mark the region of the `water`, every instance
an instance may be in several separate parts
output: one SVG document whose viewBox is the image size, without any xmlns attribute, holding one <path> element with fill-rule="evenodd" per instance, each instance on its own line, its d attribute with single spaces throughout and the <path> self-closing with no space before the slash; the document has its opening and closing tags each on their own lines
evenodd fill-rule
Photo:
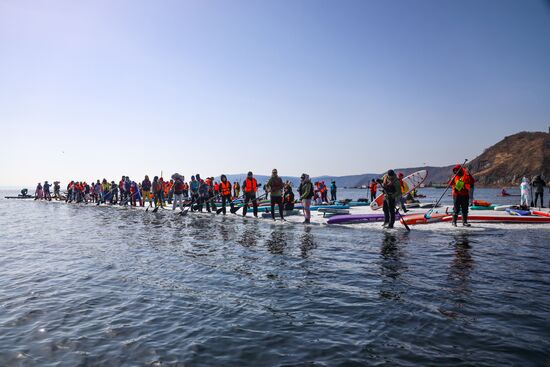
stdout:
<svg viewBox="0 0 550 367">
<path fill-rule="evenodd" d="M 135 210 L 41 202 L 0 200 L 0 365 L 73 366 L 77 365 L 230 366 L 299 365 L 332 366 L 375 365 L 465 365 L 488 366 L 502 365 L 541 366 L 550 362 L 550 273 L 549 226 L 511 227 L 471 231 L 418 230 L 389 232 L 322 226 L 279 225 L 261 221 L 191 215 L 182 217 L 165 212 L 156 214 Z M 494 199 L 494 191 L 480 191 L 480 196 Z M 342 196 L 364 196 L 359 193 L 341 191 Z M 442 195 L 443 190 L 433 190 L 432 196 Z"/>
</svg>

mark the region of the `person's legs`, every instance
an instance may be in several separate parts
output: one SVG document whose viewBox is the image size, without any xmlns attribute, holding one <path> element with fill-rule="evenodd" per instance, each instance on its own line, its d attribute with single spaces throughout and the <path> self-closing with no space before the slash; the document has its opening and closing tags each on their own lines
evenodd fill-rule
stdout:
<svg viewBox="0 0 550 367">
<path fill-rule="evenodd" d="M 453 215 L 452 222 L 453 226 L 456 226 L 459 212 L 461 211 L 461 209 L 459 197 L 453 197 Z"/>
<path fill-rule="evenodd" d="M 391 197 L 389 197 L 388 200 L 389 220 L 388 228 L 393 228 L 395 220 L 395 209 L 396 205 L 395 198 Z"/>
<path fill-rule="evenodd" d="M 310 222 L 311 214 L 310 208 L 311 204 L 311 199 L 303 199 L 302 202 L 305 220 L 304 223 L 308 223 Z"/>
<path fill-rule="evenodd" d="M 256 217 L 258 217 L 258 201 L 255 194 L 252 195 L 253 211 L 253 215 Z"/>
<path fill-rule="evenodd" d="M 283 200 L 282 196 L 278 196 L 280 197 L 277 197 L 277 205 L 278 203 L 279 212 L 281 220 L 284 220 L 284 215 Z"/>
<path fill-rule="evenodd" d="M 225 216 L 226 214 L 226 201 L 228 200 L 228 196 L 222 196 L 221 198 L 222 202 L 221 200 L 222 212 Z"/>
<path fill-rule="evenodd" d="M 270 200 L 271 208 L 271 215 L 273 220 L 275 220 L 275 213 L 274 211 L 276 202 L 276 198 L 272 196 L 271 196 Z"/>
<path fill-rule="evenodd" d="M 469 200 L 469 197 L 463 196 L 465 197 L 461 197 L 461 202 L 462 218 L 462 222 L 464 226 L 469 226 L 468 221 Z"/>
<path fill-rule="evenodd" d="M 387 200 L 385 200 L 384 199 L 383 204 L 384 220 L 383 227 L 387 226 L 389 224 L 390 220 L 389 206 Z"/>
</svg>

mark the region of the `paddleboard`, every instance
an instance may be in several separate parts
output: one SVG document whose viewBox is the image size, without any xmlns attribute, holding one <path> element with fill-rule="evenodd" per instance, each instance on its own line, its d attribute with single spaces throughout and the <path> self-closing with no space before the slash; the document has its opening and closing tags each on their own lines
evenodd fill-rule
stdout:
<svg viewBox="0 0 550 367">
<path fill-rule="evenodd" d="M 364 202 L 352 201 L 347 203 L 350 207 L 362 206 L 369 206 L 370 204 L 369 202 Z"/>
<path fill-rule="evenodd" d="M 550 217 L 550 212 L 546 212 L 537 210 L 533 210 L 531 211 L 533 215 L 546 217 Z"/>
<path fill-rule="evenodd" d="M 469 208 L 471 210 L 494 210 L 495 208 L 496 207 L 492 205 L 490 206 L 480 206 L 474 205 Z"/>
<path fill-rule="evenodd" d="M 442 206 L 438 204 L 437 207 L 433 202 L 431 203 L 419 203 L 419 207 L 422 208 L 432 208 L 438 207 Z"/>
<path fill-rule="evenodd" d="M 360 223 L 377 222 L 384 221 L 384 214 L 374 214 L 360 214 L 340 215 L 334 216 L 327 220 L 327 224 L 351 224 Z M 396 220 L 400 217 L 398 213 L 396 213 Z"/>
<path fill-rule="evenodd" d="M 421 185 L 427 177 L 427 170 L 420 170 L 409 175 L 403 178 L 403 183 L 404 189 L 402 195 L 404 196 Z M 380 209 L 383 205 L 384 197 L 383 193 L 378 196 L 373 201 L 370 205 L 373 210 Z"/>
<path fill-rule="evenodd" d="M 347 209 L 326 208 L 319 208 L 318 211 L 322 213 L 333 214 L 349 214 L 349 210 Z"/>
<path fill-rule="evenodd" d="M 499 222 L 522 223 L 550 223 L 550 217 L 523 216 L 501 215 L 468 215 L 468 221 L 479 222 Z M 447 222 L 452 220 L 452 216 L 443 217 L 442 221 Z M 460 214 L 458 217 L 460 221 L 461 219 Z"/>
<path fill-rule="evenodd" d="M 498 205 L 494 207 L 494 210 L 497 211 L 505 211 L 507 209 L 512 207 L 514 205 Z"/>
<path fill-rule="evenodd" d="M 404 216 L 400 219 L 401 223 L 405 222 L 406 224 L 410 225 L 425 224 L 439 222 L 445 217 L 449 216 L 448 215 L 447 213 L 431 213 L 427 219 L 424 214 L 415 214 Z"/>
<path fill-rule="evenodd" d="M 26 195 L 28 196 L 5 196 L 5 199 L 34 199 L 34 196 Z"/>
</svg>

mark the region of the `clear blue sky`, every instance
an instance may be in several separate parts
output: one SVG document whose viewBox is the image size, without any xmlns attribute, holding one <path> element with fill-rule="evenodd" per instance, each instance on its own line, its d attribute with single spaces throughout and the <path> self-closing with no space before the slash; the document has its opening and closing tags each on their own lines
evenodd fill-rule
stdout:
<svg viewBox="0 0 550 367">
<path fill-rule="evenodd" d="M 547 130 L 550 120 L 550 4 L 539 0 L 297 1 L 42 1 L 0 0 L 0 185 L 28 185 L 45 180 L 116 178 L 125 173 L 140 178 L 145 174 L 172 173 L 214 175 L 249 171 L 267 174 L 276 166 L 282 175 L 356 174 L 424 164 L 444 165 L 474 157 L 505 136 L 523 130 Z"/>
</svg>

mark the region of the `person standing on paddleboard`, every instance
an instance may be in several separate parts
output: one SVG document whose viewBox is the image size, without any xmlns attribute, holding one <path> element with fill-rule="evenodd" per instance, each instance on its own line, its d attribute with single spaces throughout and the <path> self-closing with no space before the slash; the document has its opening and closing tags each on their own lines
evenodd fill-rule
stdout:
<svg viewBox="0 0 550 367">
<path fill-rule="evenodd" d="M 452 189 L 452 195 L 454 204 L 452 225 L 456 227 L 457 225 L 458 213 L 461 212 L 463 226 L 469 227 L 470 225 L 467 220 L 468 219 L 469 201 L 470 196 L 469 192 L 470 186 L 470 182 L 469 175 L 461 165 L 456 165 L 453 169 L 454 175 L 450 182 Z"/>
<path fill-rule="evenodd" d="M 543 203 L 543 198 L 544 188 L 546 187 L 546 183 L 545 182 L 540 175 L 537 175 L 534 179 L 532 183 L 532 185 L 534 193 L 534 204 L 533 206 L 537 207 L 538 198 L 540 197 L 540 206 L 538 207 L 544 207 Z M 46 186 L 44 184 L 44 190 Z"/>
<path fill-rule="evenodd" d="M 529 208 L 530 207 L 531 199 L 530 186 L 529 181 L 527 177 L 523 177 L 520 186 L 520 206 L 523 207 Z"/>
<path fill-rule="evenodd" d="M 371 183 L 369 185 L 370 194 L 371 198 L 371 202 L 373 202 L 375 200 L 377 192 L 377 183 L 374 178 L 371 181 Z"/>
<path fill-rule="evenodd" d="M 221 182 L 219 184 L 219 190 L 222 202 L 221 203 L 223 215 L 226 215 L 226 203 L 229 203 L 231 209 L 233 209 L 233 204 L 231 201 L 231 191 L 232 187 L 231 183 L 227 179 L 226 175 L 222 174 L 220 178 Z"/>
<path fill-rule="evenodd" d="M 197 204 L 199 200 L 199 195 L 198 191 L 200 183 L 197 178 L 193 175 L 189 184 L 189 188 L 191 193 L 191 200 L 193 204 Z M 194 211 L 194 205 L 191 205 L 191 211 Z"/>
<path fill-rule="evenodd" d="M 184 211 L 183 207 L 184 203 L 183 204 L 184 184 L 184 176 L 183 176 L 178 173 L 174 173 L 176 174 L 172 175 L 173 183 L 172 189 L 173 191 L 173 210 L 175 210 L 179 204 L 179 206 L 181 211 Z"/>
<path fill-rule="evenodd" d="M 395 217 L 396 200 L 401 197 L 401 186 L 397 177 L 394 171 L 390 169 L 383 177 L 380 182 L 382 186 L 385 195 L 383 204 L 384 220 L 383 227 L 390 229 L 394 227 Z"/>
<path fill-rule="evenodd" d="M 331 197 L 331 201 L 336 201 L 337 199 L 337 188 L 335 180 L 331 181 L 330 189 Z"/>
<path fill-rule="evenodd" d="M 236 200 L 240 195 L 240 185 L 238 181 L 235 181 L 233 185 L 234 197 Z"/>
<path fill-rule="evenodd" d="M 284 213 L 282 192 L 284 185 L 283 181 L 278 175 L 277 169 L 272 169 L 272 175 L 266 184 L 266 189 L 269 194 L 270 192 L 270 198 L 272 219 L 275 220 L 275 214 L 274 210 L 276 203 L 278 205 L 280 217 L 283 222 L 284 220 Z"/>
<path fill-rule="evenodd" d="M 258 217 L 258 204 L 256 196 L 258 184 L 257 185 L 257 180 L 253 176 L 253 172 L 249 171 L 245 180 L 242 185 L 245 197 L 244 200 L 243 216 L 246 216 L 247 211 L 249 202 L 252 202 L 253 208 L 253 213 L 255 217 Z"/>
<path fill-rule="evenodd" d="M 150 180 L 148 175 L 145 175 L 144 179 L 141 184 L 142 193 L 143 199 L 143 204 L 144 206 L 146 201 L 148 202 L 150 206 L 152 206 L 152 202 L 150 192 L 152 184 Z"/>
<path fill-rule="evenodd" d="M 45 181 L 43 186 L 44 194 L 44 199 L 47 200 L 51 201 L 52 199 L 50 191 L 50 187 L 51 185 L 47 182 L 49 181 Z"/>
<path fill-rule="evenodd" d="M 304 173 L 301 176 L 301 182 L 299 186 L 298 191 L 303 208 L 304 215 L 305 219 L 303 223 L 308 224 L 310 223 L 311 216 L 311 212 L 310 210 L 312 198 L 314 195 L 314 188 L 308 175 Z"/>
</svg>

